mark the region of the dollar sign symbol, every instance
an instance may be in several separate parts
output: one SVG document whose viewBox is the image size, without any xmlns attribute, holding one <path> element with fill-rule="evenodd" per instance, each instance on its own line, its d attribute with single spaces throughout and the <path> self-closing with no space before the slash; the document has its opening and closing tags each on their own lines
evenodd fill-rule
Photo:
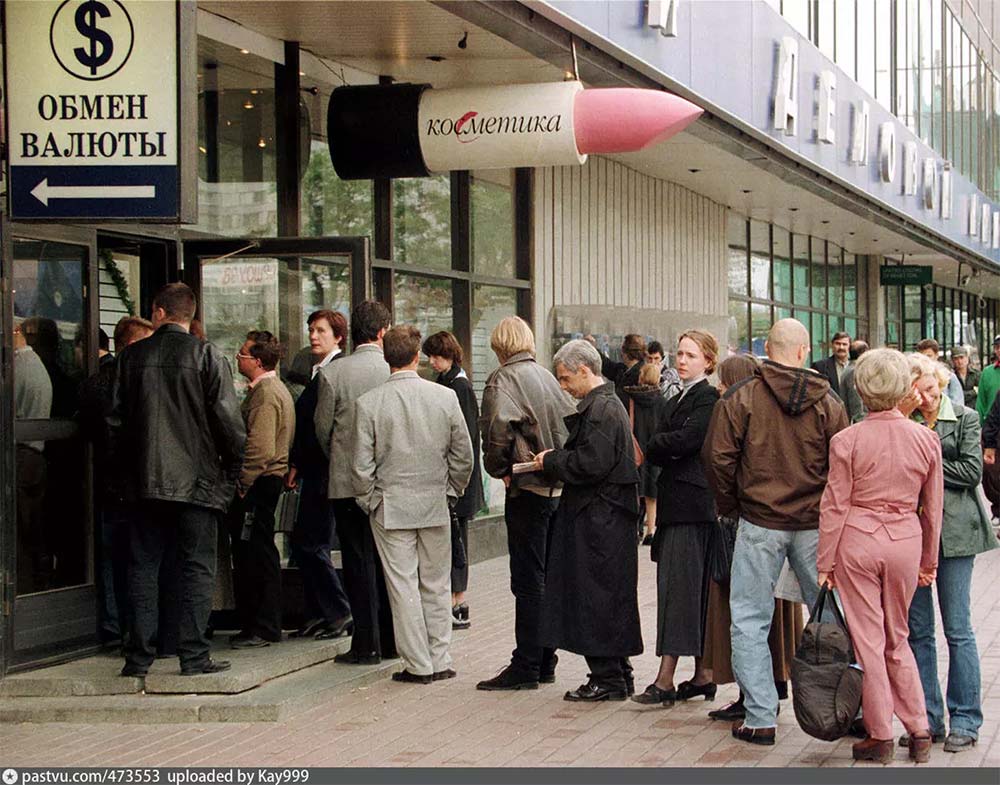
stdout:
<svg viewBox="0 0 1000 785">
<path fill-rule="evenodd" d="M 88 0 L 79 6 L 75 14 L 75 24 L 79 33 L 89 41 L 89 50 L 84 47 L 78 47 L 73 50 L 77 59 L 84 67 L 89 68 L 92 76 L 96 75 L 98 68 L 109 61 L 113 52 L 113 42 L 111 36 L 97 27 L 97 17 L 108 18 L 111 14 L 107 7 L 102 3 L 95 0 Z"/>
</svg>

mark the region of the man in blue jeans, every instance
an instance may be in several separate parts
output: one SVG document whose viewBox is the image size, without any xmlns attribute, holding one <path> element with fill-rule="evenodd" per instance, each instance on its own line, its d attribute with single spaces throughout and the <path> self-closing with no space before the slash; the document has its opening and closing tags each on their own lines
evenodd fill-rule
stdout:
<svg viewBox="0 0 1000 785">
<path fill-rule="evenodd" d="M 715 493 L 719 515 L 740 518 L 731 574 L 732 658 L 734 673 L 745 698 L 745 719 L 734 722 L 731 735 L 740 740 L 759 745 L 774 745 L 778 703 L 768 639 L 774 608 L 774 588 L 786 558 L 799 580 L 806 603 L 813 605 L 818 591 L 816 559 L 820 500 L 827 480 L 829 439 L 849 424 L 845 408 L 824 376 L 804 367 L 811 343 L 807 329 L 795 319 L 783 319 L 772 325 L 765 347 L 768 358 L 754 376 L 730 388 L 716 407 L 702 457 Z"/>
</svg>

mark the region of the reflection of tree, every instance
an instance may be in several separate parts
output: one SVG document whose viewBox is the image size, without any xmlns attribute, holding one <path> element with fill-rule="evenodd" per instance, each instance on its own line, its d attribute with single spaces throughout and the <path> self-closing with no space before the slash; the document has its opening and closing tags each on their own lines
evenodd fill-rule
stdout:
<svg viewBox="0 0 1000 785">
<path fill-rule="evenodd" d="M 513 212 L 510 190 L 491 182 L 473 178 L 471 189 L 471 218 L 473 265 L 477 272 L 497 276 L 513 276 Z"/>
<path fill-rule="evenodd" d="M 324 145 L 314 144 L 313 152 L 302 180 L 302 231 L 305 236 L 371 236 L 373 221 L 373 198 L 371 181 L 345 181 L 337 177 Z"/>
<path fill-rule="evenodd" d="M 393 180 L 394 257 L 397 262 L 436 267 L 450 267 L 450 210 L 451 206 L 450 179 L 447 175 L 434 177 Z"/>
</svg>

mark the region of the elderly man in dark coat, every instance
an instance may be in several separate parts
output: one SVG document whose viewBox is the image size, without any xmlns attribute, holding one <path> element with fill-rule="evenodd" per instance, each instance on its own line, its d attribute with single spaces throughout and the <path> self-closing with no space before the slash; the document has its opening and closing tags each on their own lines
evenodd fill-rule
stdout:
<svg viewBox="0 0 1000 785">
<path fill-rule="evenodd" d="M 628 414 L 615 393 L 615 386 L 602 380 L 600 353 L 586 341 L 575 340 L 566 344 L 554 357 L 555 372 L 561 388 L 579 400 L 576 413 L 565 418 L 570 435 L 563 449 L 545 450 L 534 457 L 534 468 L 565 484 L 551 533 L 542 613 L 544 645 L 584 655 L 590 669 L 589 682 L 563 696 L 570 701 L 625 700 L 632 690 L 631 667 L 627 657 L 643 652 L 637 600 L 637 550 L 634 536 L 639 513 L 638 474 Z"/>
</svg>

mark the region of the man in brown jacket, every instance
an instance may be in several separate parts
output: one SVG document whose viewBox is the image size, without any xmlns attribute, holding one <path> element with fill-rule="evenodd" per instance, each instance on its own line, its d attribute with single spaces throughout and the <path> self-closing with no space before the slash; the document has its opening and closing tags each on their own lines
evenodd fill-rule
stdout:
<svg viewBox="0 0 1000 785">
<path fill-rule="evenodd" d="M 276 368 L 282 352 L 277 339 L 268 331 L 251 331 L 236 356 L 239 371 L 249 382 L 249 389 L 241 407 L 247 433 L 246 449 L 230 520 L 234 568 L 234 587 L 241 632 L 230 640 L 233 648 L 259 648 L 281 641 L 281 577 L 280 558 L 274 542 L 275 511 L 288 467 L 288 456 L 295 429 L 294 403 L 286 387 L 277 376 Z"/>
<path fill-rule="evenodd" d="M 786 558 L 797 575 L 806 604 L 812 606 L 818 592 L 816 560 L 820 500 L 827 481 L 829 439 L 849 425 L 843 404 L 822 375 L 803 367 L 811 343 L 807 329 L 795 319 L 783 319 L 772 325 L 765 347 L 768 358 L 754 376 L 730 388 L 716 407 L 702 457 L 715 493 L 719 515 L 740 518 L 732 568 L 730 594 L 733 669 L 745 697 L 746 718 L 733 724 L 733 737 L 755 744 L 774 745 L 778 699 L 774 683 L 768 637 L 774 606 L 773 590 Z"/>
</svg>

